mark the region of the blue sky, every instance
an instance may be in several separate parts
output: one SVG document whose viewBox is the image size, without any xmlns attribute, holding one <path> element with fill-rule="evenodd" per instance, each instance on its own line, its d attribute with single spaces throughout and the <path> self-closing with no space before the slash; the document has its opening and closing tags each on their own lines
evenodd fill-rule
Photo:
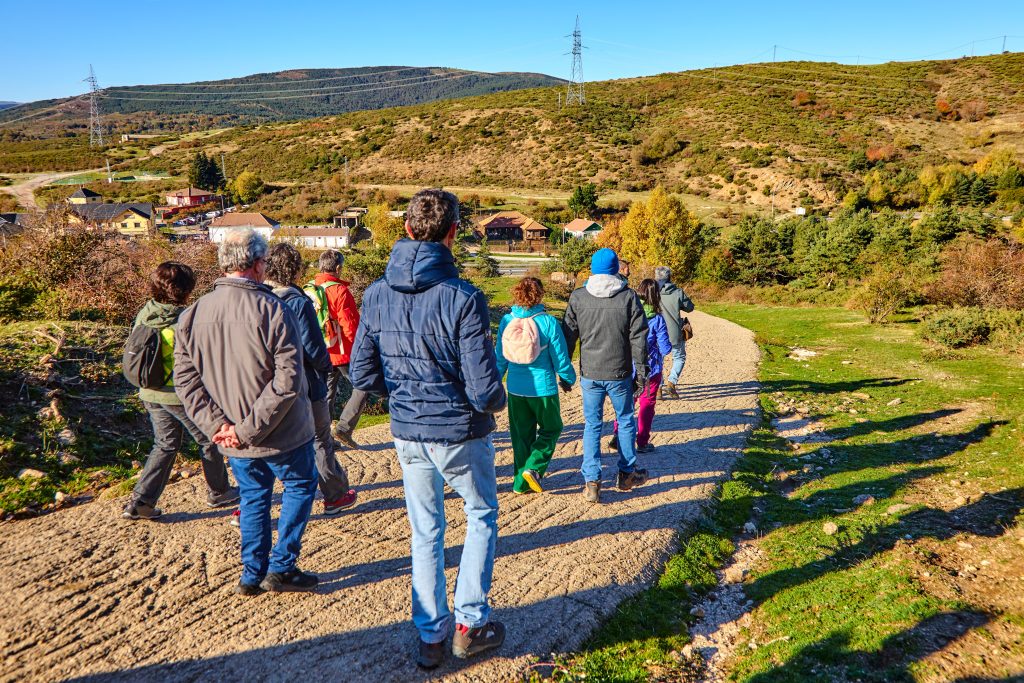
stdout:
<svg viewBox="0 0 1024 683">
<path fill-rule="evenodd" d="M 158 2 L 147 0 L 96 0 L 92 2 L 6 0 L 2 10 L 5 26 L 19 27 L 0 56 L 0 100 L 27 101 L 82 93 L 89 64 L 93 64 L 101 87 L 217 79 L 292 68 L 343 67 L 378 65 L 444 66 L 491 71 L 535 71 L 568 78 L 570 38 L 576 14 L 580 13 L 585 46 L 583 73 L 588 81 L 772 59 L 772 45 L 778 45 L 778 60 L 804 59 L 861 63 L 928 58 L 949 58 L 971 53 L 988 54 L 1001 50 L 1003 34 L 1007 34 L 1007 49 L 1024 52 L 1024 0 L 991 0 L 979 2 L 877 0 L 792 2 L 759 0 L 638 2 L 592 0 L 586 3 L 518 1 L 514 2 L 351 2 L 347 0 L 291 0 L 284 2 L 225 0 Z"/>
</svg>

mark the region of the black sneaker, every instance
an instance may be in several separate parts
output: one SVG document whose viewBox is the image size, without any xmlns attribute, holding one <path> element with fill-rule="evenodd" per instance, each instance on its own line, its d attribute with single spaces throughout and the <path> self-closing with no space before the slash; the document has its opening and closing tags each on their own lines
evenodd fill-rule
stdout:
<svg viewBox="0 0 1024 683">
<path fill-rule="evenodd" d="M 635 450 L 639 454 L 646 454 L 655 452 L 655 447 L 649 443 L 643 446 L 637 446 Z"/>
<path fill-rule="evenodd" d="M 254 584 L 247 584 L 240 581 L 234 590 L 234 593 L 241 596 L 250 597 L 261 595 L 266 592 L 260 585 Z"/>
<path fill-rule="evenodd" d="M 420 639 L 416 661 L 417 666 L 423 669 L 430 670 L 435 668 L 443 662 L 446 651 L 446 644 L 444 640 L 437 643 L 426 643 Z"/>
<path fill-rule="evenodd" d="M 616 451 L 620 449 L 619 448 L 618 435 L 613 433 L 613 436 L 609 439 L 608 444 L 608 449 L 612 451 Z"/>
<path fill-rule="evenodd" d="M 644 484 L 648 481 L 648 474 L 646 469 L 637 469 L 632 472 L 626 473 L 619 470 L 617 481 L 618 488 L 623 491 L 627 491 Z"/>
<path fill-rule="evenodd" d="M 505 627 L 501 622 L 491 621 L 481 627 L 470 629 L 462 625 L 457 625 L 453 640 L 452 651 L 456 657 L 464 659 L 501 646 L 505 639 Z"/>
<path fill-rule="evenodd" d="M 131 499 L 122 514 L 122 518 L 135 520 L 142 519 L 153 520 L 159 518 L 162 514 L 162 509 L 148 505 L 141 501 Z"/>
<path fill-rule="evenodd" d="M 261 583 L 259 587 L 268 592 L 312 592 L 318 584 L 318 579 L 316 575 L 303 572 L 297 568 L 285 573 L 269 573 Z"/>
<path fill-rule="evenodd" d="M 207 503 L 210 508 L 217 508 L 228 507 L 237 504 L 241 498 L 237 487 L 229 487 L 227 490 L 221 493 L 208 492 Z"/>
</svg>

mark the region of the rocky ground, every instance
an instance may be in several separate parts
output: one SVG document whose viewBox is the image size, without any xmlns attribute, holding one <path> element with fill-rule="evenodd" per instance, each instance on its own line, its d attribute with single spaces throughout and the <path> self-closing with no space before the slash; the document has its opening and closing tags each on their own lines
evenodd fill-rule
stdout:
<svg viewBox="0 0 1024 683">
<path fill-rule="evenodd" d="M 410 621 L 409 538 L 398 465 L 386 425 L 357 432 L 364 449 L 340 456 L 361 496 L 356 510 L 336 519 L 322 517 L 318 503 L 305 537 L 301 567 L 319 574 L 322 582 L 316 594 L 266 595 L 247 600 L 231 593 L 239 574 L 237 530 L 228 524 L 229 511 L 205 509 L 202 478 L 189 477 L 169 487 L 161 503 L 166 515 L 157 523 L 127 522 L 118 516 L 124 500 L 98 501 L 0 527 L 0 678 L 4 681 L 354 680 L 403 681 L 427 679 L 411 662 L 416 636 Z M 751 333 L 731 323 L 698 313 L 690 315 L 698 334 L 689 346 L 683 399 L 662 401 L 655 422 L 657 452 L 642 459 L 653 477 L 647 486 L 626 494 L 613 489 L 614 457 L 605 457 L 606 493 L 600 506 L 584 503 L 578 469 L 581 451 L 582 417 L 578 390 L 563 396 L 564 432 L 541 495 L 514 496 L 510 491 L 512 457 L 505 418 L 494 437 L 498 456 L 500 528 L 492 596 L 496 616 L 508 625 L 508 641 L 494 657 L 466 663 L 449 660 L 434 677 L 454 681 L 504 681 L 520 679 L 532 662 L 578 647 L 622 599 L 639 591 L 652 580 L 676 543 L 678 529 L 701 513 L 715 487 L 744 445 L 746 433 L 757 419 L 755 376 L 758 352 Z M 465 521 L 458 498 L 448 494 L 447 576 L 453 590 Z"/>
</svg>

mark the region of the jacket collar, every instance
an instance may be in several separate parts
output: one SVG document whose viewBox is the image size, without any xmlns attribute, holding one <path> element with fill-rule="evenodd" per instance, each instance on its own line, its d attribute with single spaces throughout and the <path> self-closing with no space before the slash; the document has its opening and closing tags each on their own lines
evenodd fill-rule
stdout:
<svg viewBox="0 0 1024 683">
<path fill-rule="evenodd" d="M 260 291 L 272 293 L 271 288 L 264 284 L 258 283 L 252 280 L 245 278 L 225 276 L 217 279 L 214 283 L 214 289 L 225 287 L 230 287 L 255 291 Z"/>
<path fill-rule="evenodd" d="M 544 312 L 545 308 L 543 304 L 537 304 L 529 308 L 525 308 L 518 305 L 513 305 L 511 312 L 514 317 L 521 318 L 530 317 Z"/>
<path fill-rule="evenodd" d="M 348 286 L 349 282 L 340 278 L 332 273 L 325 273 L 321 272 L 316 275 L 314 281 L 315 285 L 322 285 L 326 282 L 331 282 Z"/>
</svg>

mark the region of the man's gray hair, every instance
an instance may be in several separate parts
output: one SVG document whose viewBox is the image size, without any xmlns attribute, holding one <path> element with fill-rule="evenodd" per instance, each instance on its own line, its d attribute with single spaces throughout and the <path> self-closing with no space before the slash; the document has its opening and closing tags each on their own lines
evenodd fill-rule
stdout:
<svg viewBox="0 0 1024 683">
<path fill-rule="evenodd" d="M 655 280 L 662 283 L 666 283 L 671 281 L 671 269 L 666 266 L 659 266 L 654 269 Z"/>
<path fill-rule="evenodd" d="M 319 255 L 318 264 L 318 268 L 321 273 L 332 273 L 343 267 L 344 257 L 342 253 L 333 249 L 328 249 Z"/>
<path fill-rule="evenodd" d="M 218 249 L 218 264 L 224 273 L 240 272 L 248 270 L 254 265 L 256 261 L 266 257 L 268 249 L 268 242 L 263 236 L 247 228 L 227 231 Z"/>
</svg>

